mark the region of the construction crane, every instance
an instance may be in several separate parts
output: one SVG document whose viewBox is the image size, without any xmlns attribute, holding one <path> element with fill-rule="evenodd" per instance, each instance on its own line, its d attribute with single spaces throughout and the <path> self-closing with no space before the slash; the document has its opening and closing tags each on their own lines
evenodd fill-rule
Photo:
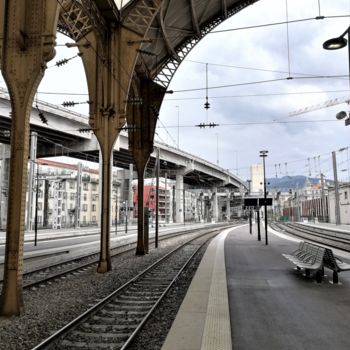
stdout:
<svg viewBox="0 0 350 350">
<path fill-rule="evenodd" d="M 306 107 L 299 109 L 289 113 L 288 115 L 290 116 L 294 116 L 302 114 L 307 113 L 336 105 L 344 103 L 350 104 L 350 101 L 348 97 L 343 97 L 339 98 L 335 98 L 330 100 L 325 101 L 325 102 Z"/>
</svg>

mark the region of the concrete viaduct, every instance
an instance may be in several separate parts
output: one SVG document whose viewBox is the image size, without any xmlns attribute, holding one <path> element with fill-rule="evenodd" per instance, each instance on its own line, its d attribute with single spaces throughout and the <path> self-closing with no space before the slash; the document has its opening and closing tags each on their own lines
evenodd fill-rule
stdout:
<svg viewBox="0 0 350 350">
<path fill-rule="evenodd" d="M 38 100 L 36 100 L 31 113 L 30 121 L 32 138 L 35 143 L 33 146 L 37 152 L 30 152 L 32 165 L 37 157 L 46 157 L 66 155 L 84 160 L 99 162 L 100 158 L 99 146 L 96 138 L 92 132 L 80 132 L 89 128 L 87 116 L 72 111 L 62 107 Z M 185 183 L 192 188 L 210 189 L 212 193 L 219 195 L 218 190 L 223 195 L 230 197 L 232 192 L 241 192 L 244 186 L 242 180 L 228 171 L 210 162 L 174 147 L 155 141 L 154 148 L 147 165 L 147 169 L 154 169 L 159 151 L 160 167 L 163 173 L 166 171 L 167 177 L 176 181 L 176 222 L 183 222 L 183 200 L 182 195 Z M 119 135 L 113 149 L 113 165 L 127 170 L 134 161 L 130 153 L 127 132 L 122 131 Z M 11 120 L 10 116 L 11 110 L 11 105 L 8 93 L 5 89 L 0 88 L 0 121 L 1 131 L 0 135 L 2 143 L 10 143 Z M 34 166 L 29 166 L 29 197 L 30 195 L 30 185 L 35 175 Z M 45 119 L 44 124 L 39 116 L 41 112 Z M 27 230 L 29 220 L 27 216 Z"/>
</svg>

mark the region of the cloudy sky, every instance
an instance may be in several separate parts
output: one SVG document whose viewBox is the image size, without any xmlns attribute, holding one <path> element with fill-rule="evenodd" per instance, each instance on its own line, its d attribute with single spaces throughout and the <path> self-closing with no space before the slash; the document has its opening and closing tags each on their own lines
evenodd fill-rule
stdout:
<svg viewBox="0 0 350 350">
<path fill-rule="evenodd" d="M 207 116 L 204 108 L 205 91 L 175 93 L 167 98 L 162 107 L 161 119 L 165 125 L 176 126 L 178 108 L 180 118 L 179 147 L 191 151 L 222 166 L 233 170 L 244 178 L 249 178 L 249 168 L 251 164 L 259 162 L 259 150 L 268 150 L 267 175 L 271 177 L 279 176 L 301 174 L 315 176 L 320 164 L 323 172 L 331 175 L 331 152 L 350 145 L 350 127 L 344 127 L 344 121 L 336 121 L 335 114 L 342 110 L 348 111 L 347 103 L 292 117 L 288 114 L 303 107 L 322 103 L 330 99 L 348 97 L 349 78 L 320 78 L 306 79 L 310 75 L 321 76 L 348 75 L 348 52 L 346 48 L 335 51 L 326 51 L 321 47 L 324 41 L 342 34 L 350 24 L 349 17 L 304 21 L 289 24 L 289 61 L 286 24 L 213 33 L 206 36 L 187 57 L 174 77 L 170 88 L 176 90 L 205 87 L 205 63 L 208 63 L 209 86 L 230 85 L 278 79 L 283 81 L 209 90 L 209 101 L 211 105 Z M 232 17 L 213 31 L 232 29 L 286 21 L 286 2 L 281 0 L 262 0 Z M 290 21 L 319 16 L 318 0 L 288 0 L 288 16 Z M 349 15 L 350 0 L 320 0 L 321 16 Z M 348 149 L 338 154 L 340 178 L 348 177 L 348 172 L 343 170 L 348 168 Z M 208 130 L 180 126 L 197 124 L 208 121 L 224 125 Z M 177 127 L 168 129 L 177 143 Z M 160 136 L 166 141 L 173 142 L 163 131 Z M 268 124 L 276 120 L 296 123 Z M 289 76 L 304 79 L 285 80 Z"/>
<path fill-rule="evenodd" d="M 350 0 L 288 0 L 288 21 L 302 20 L 288 24 L 289 41 L 287 39 L 287 24 L 266 25 L 286 21 L 286 0 L 261 0 L 226 21 L 203 39 L 192 51 L 183 62 L 174 77 L 169 88 L 177 92 L 166 97 L 160 112 L 161 125 L 157 131 L 158 139 L 176 147 L 178 135 L 180 148 L 220 165 L 246 179 L 250 177 L 249 171 L 251 164 L 260 163 L 259 150 L 269 150 L 269 155 L 266 160 L 268 177 L 302 174 L 315 176 L 321 171 L 332 178 L 331 152 L 350 146 L 350 127 L 344 127 L 344 121 L 336 121 L 335 116 L 339 111 L 350 109 L 346 103 L 290 117 L 289 113 L 301 108 L 323 103 L 332 99 L 349 97 L 349 65 L 347 48 L 334 51 L 323 50 L 322 45 L 325 40 L 341 35 L 350 25 Z M 38 90 L 39 99 L 59 104 L 66 100 L 85 101 L 87 90 L 82 66 L 79 57 L 60 68 L 53 66 L 57 60 L 74 56 L 75 51 L 58 45 L 55 59 L 49 63 L 49 68 Z M 337 153 L 340 180 L 349 180 L 349 149 Z M 208 66 L 209 103 L 211 107 L 207 112 L 204 108 L 205 90 L 179 92 L 186 89 L 203 89 L 206 85 L 206 62 Z M 211 129 L 200 129 L 193 126 L 205 122 L 211 122 L 221 125 Z M 319 13 L 323 16 L 334 16 L 322 20 L 303 20 L 316 17 Z M 75 110 L 87 114 L 87 105 L 76 106 Z M 58 92 L 74 92 L 82 95 L 59 95 Z M 59 35 L 58 44 L 63 45 L 68 40 Z M 223 85 L 239 85 L 226 88 L 211 88 Z M 5 85 L 0 77 L 0 87 Z M 287 80 L 288 75 L 295 79 Z M 326 76 L 344 76 L 339 78 Z"/>
</svg>

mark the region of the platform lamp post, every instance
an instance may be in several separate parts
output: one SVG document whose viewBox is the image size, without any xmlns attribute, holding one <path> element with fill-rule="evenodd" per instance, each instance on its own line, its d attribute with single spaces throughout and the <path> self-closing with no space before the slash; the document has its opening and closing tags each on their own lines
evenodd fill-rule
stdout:
<svg viewBox="0 0 350 350">
<path fill-rule="evenodd" d="M 252 210 L 250 207 L 249 212 L 249 233 L 252 234 Z M 247 181 L 248 185 L 248 195 L 250 195 L 251 191 L 251 182 L 253 181 L 248 179 Z"/>
<path fill-rule="evenodd" d="M 266 150 L 262 150 L 264 151 L 260 151 L 260 157 L 264 158 L 263 159 L 263 168 L 264 186 L 264 209 L 265 215 L 264 213 L 265 225 L 265 244 L 268 245 L 268 241 L 267 224 L 267 205 L 266 198 L 267 194 L 266 189 L 266 181 L 265 162 L 265 158 L 267 157 L 268 151 Z"/>
</svg>

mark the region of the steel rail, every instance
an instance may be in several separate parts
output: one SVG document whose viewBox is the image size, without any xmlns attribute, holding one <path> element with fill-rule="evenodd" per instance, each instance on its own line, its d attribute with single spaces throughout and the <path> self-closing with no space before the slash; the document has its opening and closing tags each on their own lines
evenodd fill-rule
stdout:
<svg viewBox="0 0 350 350">
<path fill-rule="evenodd" d="M 101 300 L 96 304 L 90 308 L 56 332 L 36 346 L 31 350 L 39 350 L 44 349 L 51 345 L 55 342 L 60 340 L 61 337 L 66 336 L 69 332 L 79 325 L 89 317 L 92 316 L 103 309 L 107 305 L 112 302 L 115 297 L 134 283 L 141 279 L 146 274 L 151 271 L 186 246 L 190 244 L 194 241 L 207 235 L 212 235 L 206 239 L 204 243 L 200 244 L 182 266 L 181 271 L 179 270 L 159 297 L 154 303 L 152 307 L 142 319 L 132 333 L 128 337 L 120 349 L 125 350 L 129 345 L 158 305 L 161 300 L 167 293 L 180 274 L 203 245 L 213 236 L 219 233 L 222 229 L 215 228 L 210 230 L 209 231 L 191 239 L 177 247 L 155 262 L 117 289 Z"/>
<path fill-rule="evenodd" d="M 44 277 L 28 283 L 24 283 L 23 289 L 29 289 L 41 285 L 43 285 L 51 281 L 56 280 L 74 273 L 80 270 L 92 267 L 98 262 L 98 257 L 99 253 L 94 252 L 86 255 L 78 257 L 58 263 L 54 264 L 23 274 L 24 279 L 27 278 L 31 275 L 38 275 L 43 272 L 50 269 L 60 268 L 62 266 L 68 265 L 74 263 L 79 265 L 66 270 L 57 273 L 53 273 L 48 276 Z M 117 256 L 121 254 L 127 253 L 135 249 L 136 242 L 132 242 L 121 245 L 113 247 L 110 251 L 117 251 L 111 254 L 112 258 Z M 206 230 L 209 228 L 199 228 L 195 229 L 190 229 L 185 231 L 175 232 L 163 235 L 160 236 L 160 240 L 163 241 L 184 234 L 189 234 L 195 232 L 199 230 Z M 79 263 L 79 261 L 85 259 L 93 259 L 93 260 L 86 262 Z M 119 250 L 131 245 L 133 246 L 125 250 L 121 251 Z M 150 239 L 150 243 L 154 243 L 154 238 Z M 216 227 L 225 227 L 228 225 L 221 225 Z M 2 285 L 3 280 L 0 280 L 0 288 Z"/>
<path fill-rule="evenodd" d="M 316 227 L 308 228 L 310 227 L 301 228 L 300 226 L 288 225 L 280 223 L 274 223 L 270 226 L 273 228 L 276 227 L 286 233 L 292 235 L 314 242 L 319 243 L 335 248 L 348 252 L 350 251 L 350 235 L 349 239 L 345 238 L 340 238 L 335 235 L 340 233 L 338 232 L 329 230 L 330 232 L 335 234 L 333 235 L 328 235 L 320 230 Z"/>
</svg>

